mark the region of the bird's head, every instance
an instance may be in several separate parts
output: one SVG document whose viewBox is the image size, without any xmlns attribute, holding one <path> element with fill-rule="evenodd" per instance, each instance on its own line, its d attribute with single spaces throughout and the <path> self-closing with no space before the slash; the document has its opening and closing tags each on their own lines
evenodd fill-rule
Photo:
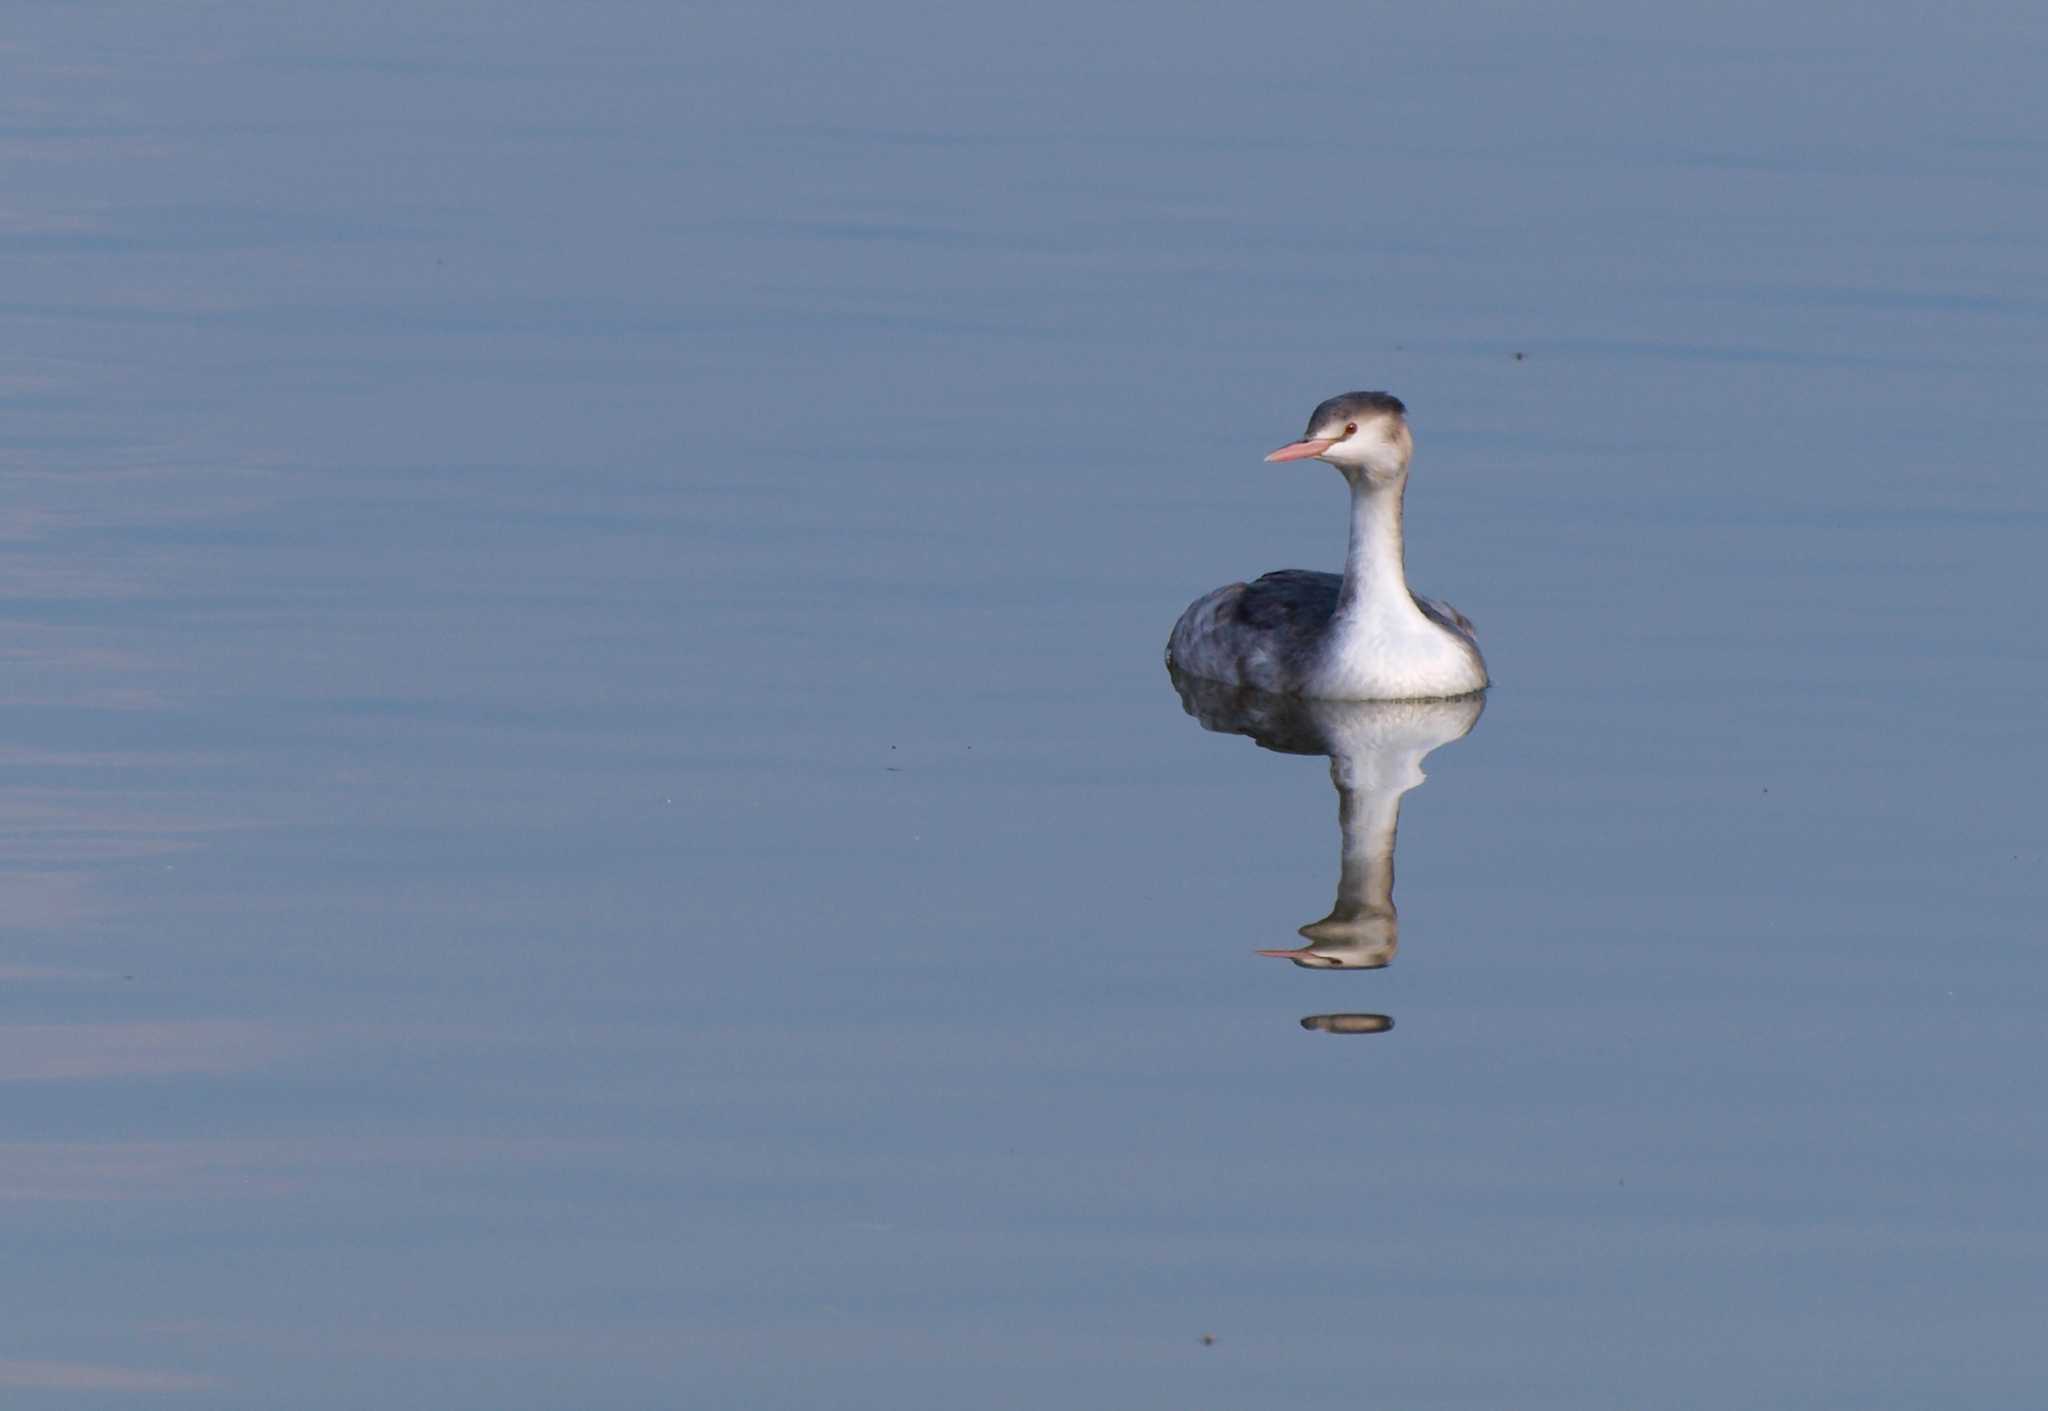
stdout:
<svg viewBox="0 0 2048 1411">
<path fill-rule="evenodd" d="M 1375 484 L 1396 483 L 1405 475 L 1413 445 L 1402 401 L 1384 392 L 1351 392 L 1327 399 L 1313 411 L 1303 438 L 1271 452 L 1265 459 L 1270 462 L 1316 458 L 1338 467 L 1349 478 L 1363 477 Z"/>
</svg>

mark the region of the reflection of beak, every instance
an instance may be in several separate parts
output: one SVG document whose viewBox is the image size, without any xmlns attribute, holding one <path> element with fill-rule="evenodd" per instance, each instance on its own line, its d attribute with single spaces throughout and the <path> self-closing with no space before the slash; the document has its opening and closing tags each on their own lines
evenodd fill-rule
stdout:
<svg viewBox="0 0 2048 1411">
<path fill-rule="evenodd" d="M 1290 461 L 1316 457 L 1336 443 L 1336 438 L 1312 438 L 1295 442 L 1273 451 L 1264 458 L 1267 462 Z"/>
</svg>

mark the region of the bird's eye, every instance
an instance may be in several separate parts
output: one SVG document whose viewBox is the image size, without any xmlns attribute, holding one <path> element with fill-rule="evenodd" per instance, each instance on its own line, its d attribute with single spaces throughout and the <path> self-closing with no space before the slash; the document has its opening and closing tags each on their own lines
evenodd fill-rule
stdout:
<svg viewBox="0 0 2048 1411">
<path fill-rule="evenodd" d="M 1355 422 L 1349 422 L 1345 428 L 1345 434 L 1348 436 L 1356 434 L 1359 425 Z"/>
</svg>

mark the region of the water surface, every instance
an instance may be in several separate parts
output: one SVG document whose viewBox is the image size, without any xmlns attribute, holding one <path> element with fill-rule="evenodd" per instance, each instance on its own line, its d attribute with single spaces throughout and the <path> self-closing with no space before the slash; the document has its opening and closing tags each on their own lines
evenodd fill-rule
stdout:
<svg viewBox="0 0 2048 1411">
<path fill-rule="evenodd" d="M 2021 1405 L 2041 1383 L 2041 913 L 2039 557 L 2048 214 L 2042 20 L 2026 7 L 1669 13 L 1182 6 L 1079 10 L 143 6 L 28 8 L 5 54 L 0 500 L 0 903 L 2 1387 L 22 1407 L 1325 1406 Z M 1323 396 L 1355 386 L 1402 394 L 1420 442 L 1408 508 L 1412 577 L 1476 619 L 1498 683 L 1471 733 L 1438 747 L 1399 806 L 1399 949 L 1386 966 L 1315 972 L 1264 956 L 1328 909 L 1344 863 L 1330 762 L 1201 728 L 1159 662 L 1174 615 L 1218 582 L 1341 558 L 1343 487 L 1324 467 L 1260 465 Z M 1380 1033 L 1302 1027 L 1329 1014 L 1391 1018 Z"/>
</svg>

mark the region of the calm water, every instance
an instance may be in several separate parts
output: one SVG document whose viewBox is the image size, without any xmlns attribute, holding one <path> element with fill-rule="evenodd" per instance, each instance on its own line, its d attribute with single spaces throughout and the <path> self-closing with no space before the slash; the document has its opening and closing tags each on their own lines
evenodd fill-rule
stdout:
<svg viewBox="0 0 2048 1411">
<path fill-rule="evenodd" d="M 0 1384 L 9 1408 L 505 1408 L 2018 1407 L 2044 1385 L 2043 1065 L 2043 439 L 2048 430 L 2048 22 L 2036 5 L 1739 10 L 1274 7 L 153 6 L 17 6 L 0 64 L 0 477 L 0 916 Z M 1259 464 L 1328 393 L 1390 387 L 1414 414 L 1410 570 L 1477 620 L 1498 682 L 1478 722 L 1330 726 L 1270 750 L 1186 714 L 1159 654 L 1182 605 L 1232 577 L 1341 561 L 1344 490 L 1327 468 Z M 1256 954 L 1380 888 L 1397 805 L 1399 951 L 1385 967 L 1315 971 Z"/>
</svg>

